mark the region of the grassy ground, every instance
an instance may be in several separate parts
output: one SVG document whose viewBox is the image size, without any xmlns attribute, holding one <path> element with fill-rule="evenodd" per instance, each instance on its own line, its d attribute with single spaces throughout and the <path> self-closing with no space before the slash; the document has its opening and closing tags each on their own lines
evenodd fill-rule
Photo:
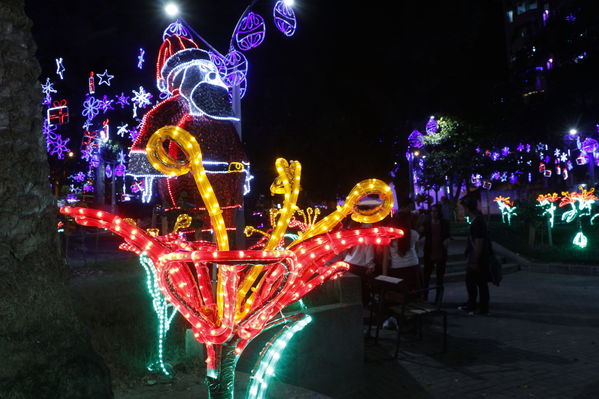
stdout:
<svg viewBox="0 0 599 399">
<path fill-rule="evenodd" d="M 584 225 L 583 230 L 588 240 L 587 248 L 581 249 L 573 245 L 572 241 L 578 230 L 576 224 L 556 224 L 553 230 L 553 246 L 548 246 L 546 229 L 536 229 L 534 246 L 529 246 L 529 233 L 528 226 L 515 218 L 511 226 L 501 223 L 500 218 L 491 216 L 488 226 L 493 240 L 513 251 L 522 255 L 531 260 L 545 262 L 552 262 L 599 265 L 599 225 L 592 226 Z M 466 235 L 469 227 L 464 223 L 452 223 L 452 235 Z"/>
<path fill-rule="evenodd" d="M 159 380 L 159 375 L 149 375 L 146 366 L 156 352 L 155 348 L 157 329 L 156 317 L 151 307 L 150 297 L 145 287 L 145 275 L 137 259 L 126 261 L 105 262 L 88 266 L 84 269 L 76 268 L 75 276 L 71 281 L 71 288 L 74 306 L 79 317 L 89 330 L 94 348 L 106 361 L 111 372 L 113 385 L 116 389 L 147 383 L 149 379 Z M 191 361 L 184 358 L 184 324 L 180 317 L 175 316 L 166 343 L 165 357 L 176 369 L 183 370 L 189 367 Z"/>
</svg>

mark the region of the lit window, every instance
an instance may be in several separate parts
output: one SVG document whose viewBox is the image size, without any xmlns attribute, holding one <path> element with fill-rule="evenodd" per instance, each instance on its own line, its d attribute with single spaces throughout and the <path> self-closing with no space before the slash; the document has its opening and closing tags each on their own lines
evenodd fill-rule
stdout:
<svg viewBox="0 0 599 399">
<path fill-rule="evenodd" d="M 513 10 L 509 10 L 511 11 L 507 11 L 507 18 L 509 23 L 512 23 L 513 21 Z"/>
</svg>

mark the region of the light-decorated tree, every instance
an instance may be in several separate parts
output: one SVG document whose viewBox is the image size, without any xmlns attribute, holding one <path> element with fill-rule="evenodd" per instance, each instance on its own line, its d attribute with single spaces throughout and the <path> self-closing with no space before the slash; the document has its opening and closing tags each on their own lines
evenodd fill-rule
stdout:
<svg viewBox="0 0 599 399">
<path fill-rule="evenodd" d="M 423 136 L 423 146 L 419 155 L 420 159 L 421 175 L 418 183 L 425 188 L 437 190 L 445 185 L 449 187 L 449 198 L 452 203 L 456 203 L 464 185 L 468 186 L 472 171 L 484 169 L 485 165 L 478 160 L 474 149 L 480 137 L 487 137 L 487 132 L 482 126 L 464 121 L 452 116 L 445 116 L 438 118 L 436 131 L 429 130 L 427 135 Z"/>
<path fill-rule="evenodd" d="M 3 224 L 0 235 L 0 352 L 2 359 L 0 366 L 0 398 L 112 398 L 109 374 L 103 361 L 92 349 L 89 338 L 74 312 L 66 282 L 67 268 L 58 251 L 58 234 L 56 230 L 56 207 L 48 183 L 48 166 L 45 140 L 41 133 L 40 90 L 36 81 L 40 73 L 40 66 L 34 57 L 35 45 L 30 30 L 31 22 L 24 13 L 24 0 L 10 0 L 0 3 L 0 24 L 3 28 L 3 34 L 0 38 L 0 75 L 3 79 L 0 97 L 1 171 L 0 177 L 1 217 Z"/>
</svg>

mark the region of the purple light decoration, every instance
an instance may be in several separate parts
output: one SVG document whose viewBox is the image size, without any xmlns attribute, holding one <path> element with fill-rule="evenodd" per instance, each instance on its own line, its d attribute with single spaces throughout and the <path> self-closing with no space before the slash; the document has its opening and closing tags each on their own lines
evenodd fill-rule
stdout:
<svg viewBox="0 0 599 399">
<path fill-rule="evenodd" d="M 108 99 L 106 95 L 104 95 L 102 99 L 103 100 L 98 100 L 99 106 L 99 108 L 101 108 L 104 114 L 110 110 L 114 110 L 114 107 L 112 106 L 113 100 Z"/>
<path fill-rule="evenodd" d="M 138 69 L 142 69 L 143 67 L 145 51 L 142 47 L 141 49 L 140 47 L 139 52 L 137 59 L 138 61 L 137 65 Z"/>
<path fill-rule="evenodd" d="M 180 20 L 178 20 L 168 25 L 168 27 L 164 30 L 163 35 L 162 37 L 163 41 L 167 38 L 174 35 L 185 37 L 189 39 L 193 39 L 190 33 L 183 25 Z"/>
<path fill-rule="evenodd" d="M 237 30 L 234 35 L 238 48 L 244 51 L 250 50 L 260 45 L 263 41 L 265 37 L 265 33 L 266 29 L 263 17 L 250 11 L 241 21 Z"/>
<path fill-rule="evenodd" d="M 409 146 L 413 148 L 419 148 L 423 147 L 423 139 L 424 135 L 417 130 L 415 130 L 409 135 L 408 140 Z"/>
<path fill-rule="evenodd" d="M 431 116 L 428 121 L 425 128 L 427 134 L 433 134 L 437 133 L 438 129 L 438 124 L 434 117 L 435 116 Z"/>
<path fill-rule="evenodd" d="M 516 184 L 518 181 L 518 176 L 514 173 L 513 172 L 510 176 L 509 181 L 512 184 Z"/>
<path fill-rule="evenodd" d="M 493 152 L 491 156 L 492 161 L 497 161 L 499 159 L 500 155 L 498 152 Z"/>
<path fill-rule="evenodd" d="M 108 164 L 107 163 L 105 170 L 105 174 L 106 178 L 111 178 L 113 175 L 113 171 L 110 165 Z"/>
<path fill-rule="evenodd" d="M 518 143 L 520 144 L 517 147 L 517 151 L 522 152 L 525 148 L 523 144 L 522 143 Z"/>
<path fill-rule="evenodd" d="M 542 16 L 543 24 L 546 25 L 549 19 L 550 13 L 550 11 L 548 10 L 544 10 Z"/>
<path fill-rule="evenodd" d="M 43 120 L 42 128 L 42 132 L 46 139 L 46 144 L 47 152 L 48 150 L 49 152 L 51 143 L 59 136 L 55 133 L 57 126 L 56 125 L 52 125 L 48 123 L 47 119 Z"/>
<path fill-rule="evenodd" d="M 297 22 L 295 14 L 292 8 L 286 5 L 283 1 L 279 0 L 275 5 L 273 12 L 273 16 L 275 24 L 278 30 L 288 37 L 292 36 L 295 32 L 297 27 Z"/>
<path fill-rule="evenodd" d="M 582 150 L 587 153 L 592 153 L 596 152 L 599 147 L 599 143 L 595 139 L 591 138 L 586 138 L 583 142 L 581 146 Z"/>
<path fill-rule="evenodd" d="M 576 16 L 573 15 L 573 13 L 570 13 L 569 15 L 565 17 L 565 20 L 571 22 L 575 22 L 577 20 Z"/>
<path fill-rule="evenodd" d="M 554 62 L 553 58 L 549 58 L 546 63 L 546 69 L 548 70 L 552 70 L 553 68 L 553 62 Z"/>
<path fill-rule="evenodd" d="M 221 79 L 223 79 L 224 80 L 227 74 L 227 59 L 216 52 L 210 51 L 209 54 L 211 60 L 216 67 L 219 72 Z"/>
<path fill-rule="evenodd" d="M 82 115 L 89 120 L 91 120 L 98 115 L 101 106 L 101 102 L 93 97 L 88 95 L 83 103 L 83 108 Z"/>
<path fill-rule="evenodd" d="M 121 177 L 125 175 L 126 171 L 126 167 L 122 164 L 118 164 L 115 168 L 114 171 L 114 175 L 117 177 Z"/>
<path fill-rule="evenodd" d="M 68 138 L 63 140 L 61 136 L 57 135 L 56 139 L 51 142 L 50 145 L 49 151 L 48 151 L 50 155 L 56 155 L 58 159 L 64 159 L 64 154 L 70 152 L 70 150 L 66 146 L 70 139 Z"/>
<path fill-rule="evenodd" d="M 52 98 L 51 98 L 50 94 L 46 94 L 42 103 L 42 105 L 50 106 L 51 102 L 52 102 Z"/>
<path fill-rule="evenodd" d="M 83 191 L 86 192 L 94 192 L 94 188 L 92 184 L 90 183 L 85 183 L 83 187 Z"/>
<path fill-rule="evenodd" d="M 246 79 L 248 67 L 248 63 L 246 57 L 240 52 L 234 49 L 230 49 L 232 50 L 227 54 L 226 59 L 227 74 L 223 80 L 223 81 L 228 87 L 232 88 L 236 86 L 240 86 Z"/>
<path fill-rule="evenodd" d="M 480 154 L 481 153 L 481 149 L 482 148 L 478 147 L 475 149 L 476 153 Z"/>
<path fill-rule="evenodd" d="M 76 194 L 67 194 L 66 197 L 66 201 L 70 203 L 76 202 L 78 201 L 77 198 Z"/>
<path fill-rule="evenodd" d="M 72 176 L 72 179 L 77 182 L 83 182 L 85 179 L 85 174 L 82 172 L 78 172 L 76 175 Z"/>
<path fill-rule="evenodd" d="M 493 172 L 491 175 L 491 180 L 499 180 L 501 176 L 500 172 Z"/>
<path fill-rule="evenodd" d="M 116 104 L 117 104 L 123 109 L 126 107 L 124 106 L 130 105 L 129 100 L 130 97 L 129 96 L 125 96 L 123 92 L 119 95 L 115 96 L 116 100 Z"/>
<path fill-rule="evenodd" d="M 501 151 L 502 155 L 505 157 L 509 155 L 510 153 L 510 148 L 508 147 L 503 147 Z"/>
</svg>

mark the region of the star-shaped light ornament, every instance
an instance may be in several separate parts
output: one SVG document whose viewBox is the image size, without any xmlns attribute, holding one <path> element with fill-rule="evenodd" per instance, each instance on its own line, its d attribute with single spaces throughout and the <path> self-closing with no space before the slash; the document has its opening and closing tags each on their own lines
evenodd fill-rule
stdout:
<svg viewBox="0 0 599 399">
<path fill-rule="evenodd" d="M 108 74 L 107 69 L 105 69 L 104 73 L 100 74 L 96 74 L 96 76 L 100 79 L 98 84 L 100 85 L 104 84 L 108 86 L 112 85 L 110 83 L 110 82 L 113 77 L 114 79 L 114 75 L 112 75 Z"/>
</svg>

